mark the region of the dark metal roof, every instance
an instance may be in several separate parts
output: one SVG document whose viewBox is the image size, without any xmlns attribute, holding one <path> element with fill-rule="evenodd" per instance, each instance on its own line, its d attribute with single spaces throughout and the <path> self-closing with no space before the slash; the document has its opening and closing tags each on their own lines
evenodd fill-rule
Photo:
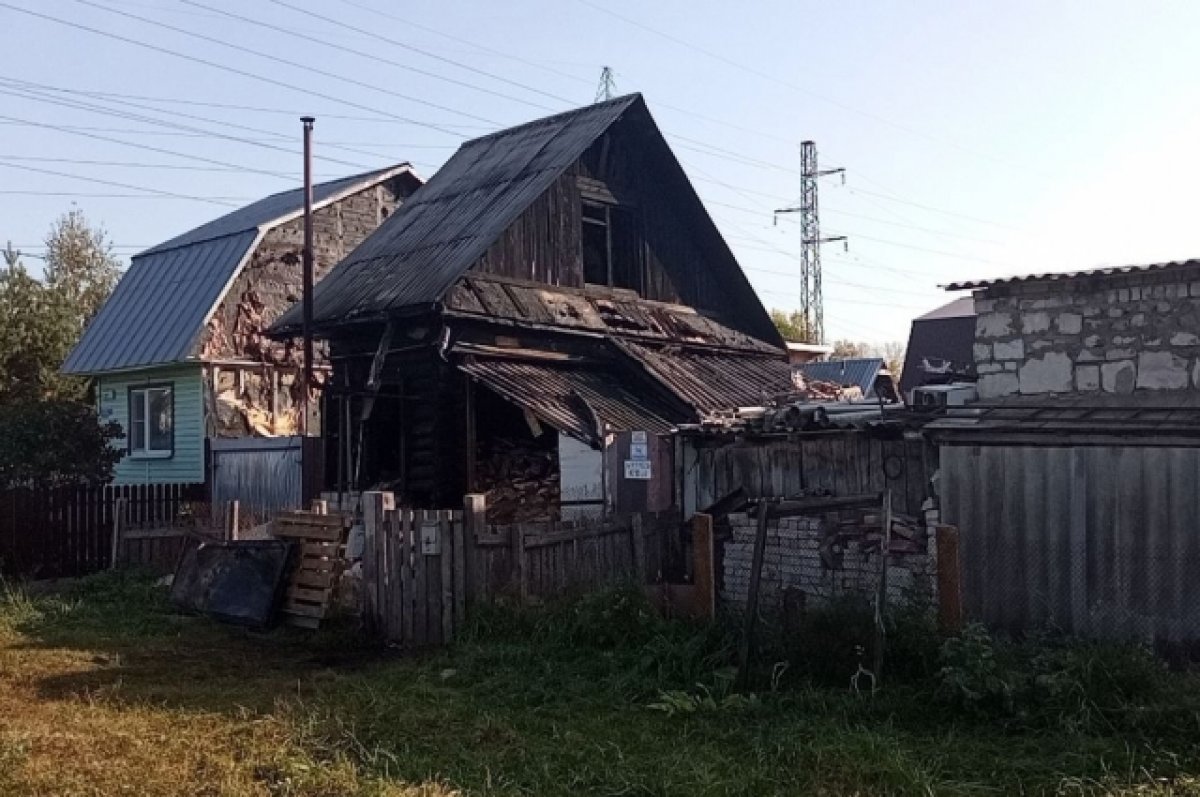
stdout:
<svg viewBox="0 0 1200 797">
<path fill-rule="evenodd" d="M 1189 259 L 1152 264 L 1112 267 L 1053 273 L 1055 272 L 1038 273 L 983 280 L 965 281 L 952 283 L 940 286 L 949 291 L 986 288 L 1010 284 L 1042 282 L 1054 282 L 1093 277 L 1104 277 L 1128 275 L 1137 275 L 1157 272 L 1200 268 L 1200 260 Z"/>
<path fill-rule="evenodd" d="M 700 416 L 716 412 L 729 412 L 741 407 L 760 406 L 782 395 L 795 392 L 790 366 L 782 352 L 775 355 L 760 355 L 676 346 L 659 346 L 618 339 L 613 342 L 632 359 L 643 366 L 649 374 L 695 409 Z"/>
<path fill-rule="evenodd" d="M 129 268 L 62 366 L 63 373 L 84 374 L 135 368 L 182 361 L 193 355 L 192 345 L 263 231 L 303 211 L 303 189 L 273 195 L 134 256 Z M 407 164 L 313 186 L 316 206 L 411 170 Z"/>
<path fill-rule="evenodd" d="M 375 232 L 335 268 L 314 291 L 314 318 L 318 324 L 381 316 L 400 307 L 436 303 L 519 215 L 613 123 L 635 103 L 642 104 L 641 95 L 634 94 L 532 122 L 464 143 L 442 168 Z M 276 330 L 300 324 L 300 309 L 294 306 L 275 325 Z"/>
<path fill-rule="evenodd" d="M 830 382 L 842 386 L 858 386 L 862 391 L 864 396 L 872 395 L 877 376 L 884 367 L 884 361 L 879 358 L 858 358 L 823 361 L 797 364 L 792 367 L 797 370 L 808 380 Z"/>
<path fill-rule="evenodd" d="M 597 431 L 593 415 L 616 431 L 644 430 L 656 434 L 667 434 L 677 421 L 685 420 L 651 395 L 633 392 L 616 371 L 602 364 L 566 362 L 538 362 L 468 357 L 457 365 L 460 369 L 507 400 L 527 409 L 542 421 L 564 433 L 589 443 L 596 443 Z"/>
<path fill-rule="evenodd" d="M 522 214 L 604 134 L 620 121 L 642 148 L 652 148 L 662 168 L 658 189 L 671 194 L 673 203 L 690 218 L 695 239 L 729 268 L 728 305 L 740 307 L 736 325 L 767 341 L 779 341 L 778 333 L 655 123 L 641 95 L 634 94 L 549 117 L 464 143 L 451 159 L 368 239 L 332 270 L 315 290 L 315 319 L 319 329 L 365 320 L 376 320 L 404 308 L 421 308 L 446 300 L 446 294 Z M 272 335 L 289 334 L 301 324 L 301 309 L 293 306 L 272 328 Z"/>
</svg>

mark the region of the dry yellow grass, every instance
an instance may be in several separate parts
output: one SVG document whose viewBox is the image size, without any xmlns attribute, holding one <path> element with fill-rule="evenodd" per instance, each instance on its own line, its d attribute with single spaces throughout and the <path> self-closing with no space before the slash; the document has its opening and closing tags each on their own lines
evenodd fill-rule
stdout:
<svg viewBox="0 0 1200 797">
<path fill-rule="evenodd" d="M 137 795 L 147 797 L 195 795 L 331 797 L 337 795 L 446 797 L 455 792 L 436 784 L 399 784 L 364 775 L 346 756 L 335 751 L 321 757 L 299 745 L 282 694 L 301 683 L 281 681 L 275 666 L 258 660 L 236 634 L 224 640 L 202 625 L 193 629 L 203 641 L 194 649 L 177 633 L 129 634 L 129 629 L 88 628 L 92 619 L 80 604 L 55 600 L 31 603 L 10 592 L 8 610 L 0 616 L 0 796 Z M 184 629 L 198 624 L 193 620 L 163 616 L 156 621 Z M 56 620 L 74 629 L 61 638 L 38 632 L 54 626 Z"/>
</svg>

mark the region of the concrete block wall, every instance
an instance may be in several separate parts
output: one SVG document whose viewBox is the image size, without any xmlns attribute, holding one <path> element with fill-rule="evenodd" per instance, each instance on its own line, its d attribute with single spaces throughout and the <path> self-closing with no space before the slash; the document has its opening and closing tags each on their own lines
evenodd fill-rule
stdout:
<svg viewBox="0 0 1200 797">
<path fill-rule="evenodd" d="M 798 516 L 769 521 L 759 596 L 760 607 L 769 611 L 782 609 L 787 590 L 803 592 L 806 607 L 819 606 L 833 599 L 851 595 L 873 598 L 879 586 L 879 551 L 866 550 L 866 535 L 854 536 L 832 546 L 832 556 L 821 557 L 822 544 L 839 526 L 826 518 Z M 728 606 L 740 610 L 746 607 L 757 522 L 753 515 L 738 513 L 730 515 L 732 537 L 724 546 L 721 598 Z M 926 535 L 925 549 L 918 553 L 892 553 L 889 558 L 888 583 L 888 604 L 896 606 L 915 596 L 927 596 L 932 606 L 936 596 L 936 550 L 932 535 Z"/>
<path fill-rule="evenodd" d="M 1006 288 L 1010 295 L 997 295 L 997 289 L 977 291 L 975 301 L 977 320 L 974 353 L 980 397 L 1074 393 L 1100 393 L 1127 395 L 1137 391 L 1200 390 L 1200 273 L 1169 276 L 1152 272 L 1143 275 L 1092 279 L 1081 278 Z"/>
</svg>

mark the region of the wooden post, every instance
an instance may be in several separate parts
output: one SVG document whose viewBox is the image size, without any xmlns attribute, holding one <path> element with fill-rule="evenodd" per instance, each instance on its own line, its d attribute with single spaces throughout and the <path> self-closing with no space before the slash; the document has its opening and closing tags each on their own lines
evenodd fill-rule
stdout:
<svg viewBox="0 0 1200 797">
<path fill-rule="evenodd" d="M 887 608 L 888 590 L 888 563 L 890 556 L 890 549 L 892 518 L 892 493 L 889 488 L 884 494 L 881 516 L 882 526 L 880 544 L 880 569 L 876 599 L 874 623 L 875 623 L 874 645 L 873 682 L 876 688 L 882 683 L 882 672 L 884 664 L 884 650 L 886 643 L 886 633 L 885 616 Z"/>
<path fill-rule="evenodd" d="M 645 556 L 644 517 L 642 513 L 636 513 L 631 516 L 630 523 L 630 529 L 634 576 L 634 582 L 639 585 L 646 583 L 646 560 Z"/>
<path fill-rule="evenodd" d="M 238 500 L 231 500 L 226 503 L 224 521 L 225 541 L 236 541 L 239 537 L 239 525 L 240 505 Z"/>
<path fill-rule="evenodd" d="M 694 555 L 694 580 L 697 617 L 710 620 L 715 618 L 716 610 L 715 579 L 715 562 L 713 542 L 713 517 L 707 514 L 698 513 L 691 519 Z"/>
<path fill-rule="evenodd" d="M 442 643 L 449 644 L 453 639 L 456 626 L 455 621 L 456 616 L 455 607 L 456 594 L 454 582 L 454 559 L 455 555 L 453 529 L 456 523 L 453 512 L 449 510 L 442 510 L 437 513 L 439 524 L 439 553 L 441 597 L 440 607 L 441 611 Z"/>
<path fill-rule="evenodd" d="M 476 569 L 476 542 L 478 535 L 483 533 L 486 528 L 486 496 L 482 494 L 469 494 L 464 497 L 464 508 L 462 526 L 461 562 L 456 561 L 456 578 L 461 585 L 463 619 L 465 619 L 466 603 L 474 599 L 477 591 L 482 591 L 482 586 L 476 583 L 480 577 Z"/>
<path fill-rule="evenodd" d="M 513 576 L 520 604 L 525 605 L 528 600 L 528 586 L 525 562 L 525 524 L 513 524 L 511 528 L 511 552 Z"/>
<path fill-rule="evenodd" d="M 953 634 L 961 631 L 963 624 L 963 614 L 961 584 L 961 568 L 959 556 L 959 529 L 951 525 L 938 525 L 935 528 L 937 561 L 938 613 L 940 630 L 944 633 Z"/>
<path fill-rule="evenodd" d="M 120 562 L 121 542 L 126 521 L 127 499 L 122 497 L 115 500 L 113 506 L 113 517 L 112 544 L 110 568 L 116 568 Z"/>
<path fill-rule="evenodd" d="M 757 619 L 759 590 L 764 558 L 767 533 L 768 501 L 765 497 L 759 499 L 756 536 L 753 551 L 744 622 L 743 636 L 739 660 L 738 684 L 743 690 L 748 686 L 750 665 L 753 652 L 753 637 L 755 624 Z"/>
<path fill-rule="evenodd" d="M 386 550 L 383 539 L 387 531 L 383 528 L 385 500 L 384 493 L 377 491 L 370 491 L 363 494 L 363 520 L 365 540 L 363 554 L 363 579 L 362 586 L 363 620 L 368 633 L 374 633 L 385 625 L 379 621 L 379 613 L 387 605 L 379 600 L 379 593 L 383 580 L 383 562 L 380 557 L 381 552 Z"/>
</svg>

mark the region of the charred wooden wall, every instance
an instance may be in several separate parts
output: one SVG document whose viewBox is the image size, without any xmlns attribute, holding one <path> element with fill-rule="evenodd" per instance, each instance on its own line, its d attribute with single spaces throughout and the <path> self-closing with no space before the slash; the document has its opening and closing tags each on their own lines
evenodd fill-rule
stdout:
<svg viewBox="0 0 1200 797">
<path fill-rule="evenodd" d="M 558 286 L 583 287 L 583 274 L 579 191 L 576 182 L 576 169 L 569 169 L 514 222 L 487 251 L 475 267 L 475 271 L 513 278 L 535 281 Z"/>
<path fill-rule="evenodd" d="M 642 298 L 689 305 L 721 316 L 731 326 L 758 337 L 774 334 L 749 320 L 764 316 L 757 299 L 745 284 L 730 253 L 707 218 L 679 200 L 680 193 L 693 191 L 680 170 L 672 163 L 662 163 L 661 147 L 650 146 L 636 133 L 620 124 L 599 140 L 515 221 L 474 266 L 472 271 L 566 287 L 584 286 L 580 214 L 581 180 L 635 215 L 643 242 L 636 256 L 644 263 Z"/>
<path fill-rule="evenodd" d="M 404 502 L 425 507 L 457 507 L 468 490 L 473 452 L 473 438 L 469 421 L 469 389 L 466 377 L 443 360 L 432 346 L 404 349 L 387 356 L 381 374 L 381 385 L 362 429 L 360 458 L 359 420 L 364 417 L 364 407 L 372 394 L 366 387 L 372 356 L 360 351 L 344 357 L 335 343 L 333 385 L 327 405 L 341 407 L 341 402 L 350 401 L 351 443 L 348 462 L 344 441 L 327 453 L 327 483 L 330 488 L 336 487 L 340 472 L 350 489 L 386 489 L 396 493 Z M 345 433 L 344 424 L 339 417 L 335 437 Z M 357 484 L 352 483 L 357 468 Z"/>
</svg>

